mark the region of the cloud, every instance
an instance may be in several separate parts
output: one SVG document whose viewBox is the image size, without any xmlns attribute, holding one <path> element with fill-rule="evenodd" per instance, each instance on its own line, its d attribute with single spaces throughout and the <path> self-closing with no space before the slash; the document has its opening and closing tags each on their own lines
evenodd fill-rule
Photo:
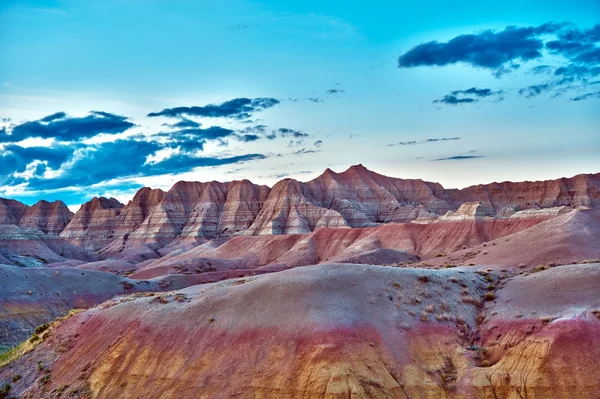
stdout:
<svg viewBox="0 0 600 399">
<path fill-rule="evenodd" d="M 237 136 L 239 139 L 240 140 L 244 142 L 251 142 L 259 140 L 261 137 L 257 135 L 253 134 L 249 134 L 245 135 Z"/>
<path fill-rule="evenodd" d="M 39 173 L 29 178 L 14 176 L 4 183 L 14 185 L 26 183 L 28 188 L 32 190 L 44 190 L 59 189 L 67 187 L 85 187 L 95 184 L 112 180 L 141 176 L 151 176 L 176 173 L 187 171 L 197 167 L 214 166 L 237 163 L 266 158 L 261 154 L 249 154 L 227 157 L 208 157 L 198 156 L 190 152 L 184 151 L 177 152 L 168 157 L 156 162 L 148 163 L 147 158 L 166 146 L 156 141 L 147 141 L 135 139 L 122 139 L 116 141 L 86 146 L 82 145 L 76 149 L 68 161 L 62 165 L 59 176 L 49 179 L 43 178 Z"/>
<path fill-rule="evenodd" d="M 324 101 L 320 98 L 312 97 L 308 98 L 307 99 L 307 100 L 315 103 L 320 103 Z"/>
<path fill-rule="evenodd" d="M 201 123 L 200 123 L 186 118 L 182 118 L 181 120 L 177 122 L 172 124 L 164 123 L 163 126 L 165 126 L 178 129 L 189 128 L 197 128 L 201 126 Z"/>
<path fill-rule="evenodd" d="M 446 42 L 432 41 L 418 45 L 398 57 L 398 65 L 401 69 L 422 66 L 445 66 L 459 63 L 489 70 L 497 77 L 519 68 L 522 63 L 542 58 L 546 52 L 551 55 L 564 57 L 566 64 L 555 68 L 549 65 L 539 65 L 530 69 L 528 73 L 536 75 L 553 73 L 559 79 L 542 82 L 520 89 L 518 93 L 530 98 L 549 91 L 555 97 L 567 91 L 587 84 L 587 79 L 600 75 L 600 49 L 597 45 L 600 40 L 600 23 L 589 29 L 577 28 L 568 23 L 548 23 L 535 27 L 521 27 L 509 26 L 501 31 L 487 30 L 478 33 L 459 35 Z M 436 102 L 455 105 L 477 102 L 477 97 L 451 93 Z M 570 81 L 564 78 L 573 78 Z"/>
<path fill-rule="evenodd" d="M 310 136 L 309 135 L 309 134 L 292 129 L 286 128 L 278 128 L 277 131 L 281 137 L 305 138 Z"/>
<path fill-rule="evenodd" d="M 322 147 L 320 146 L 324 143 L 323 142 L 322 140 L 318 140 L 314 142 L 314 146 L 318 147 Z"/>
<path fill-rule="evenodd" d="M 414 145 L 430 143 L 448 141 L 452 141 L 459 140 L 462 138 L 460 137 L 444 137 L 442 138 L 431 138 L 419 141 L 414 140 L 412 141 L 404 141 L 392 144 L 388 144 L 387 146 L 389 147 L 394 146 L 410 146 Z"/>
<path fill-rule="evenodd" d="M 593 92 L 584 94 L 573 98 L 571 98 L 571 100 L 576 102 L 585 100 L 591 98 L 600 98 L 600 91 L 596 91 L 598 92 Z"/>
<path fill-rule="evenodd" d="M 530 69 L 530 73 L 535 75 L 551 73 L 554 69 L 554 67 L 549 65 L 540 65 L 533 67 Z"/>
<path fill-rule="evenodd" d="M 532 85 L 521 89 L 517 92 L 527 98 L 531 98 L 554 90 L 558 88 L 560 89 L 555 92 L 554 96 L 562 94 L 564 91 L 564 87 L 570 87 L 569 85 L 575 82 L 575 78 L 571 77 L 567 77 L 562 79 L 550 81 L 544 83 Z"/>
<path fill-rule="evenodd" d="M 434 100 L 433 103 L 443 103 L 453 105 L 478 102 L 480 98 L 483 98 L 493 96 L 498 96 L 504 93 L 502 90 L 494 91 L 488 88 L 480 89 L 474 87 L 464 90 L 457 90 L 453 91 L 449 94 L 438 100 Z"/>
<path fill-rule="evenodd" d="M 59 112 L 34 121 L 28 121 L 13 127 L 10 135 L 7 128 L 0 132 L 0 142 L 18 142 L 31 137 L 42 138 L 55 138 L 62 141 L 73 141 L 92 137 L 101 133 L 112 134 L 117 134 L 125 131 L 134 126 L 132 122 L 128 121 L 126 117 L 99 111 L 91 111 L 89 115 L 84 117 L 69 117 L 65 112 Z"/>
<path fill-rule="evenodd" d="M 173 117 L 192 116 L 218 118 L 247 119 L 254 113 L 275 106 L 281 102 L 274 98 L 256 98 L 252 99 L 246 98 L 237 98 L 218 104 L 211 104 L 204 106 L 197 106 L 168 108 L 158 112 L 153 112 L 148 114 L 149 117 L 154 117 L 161 116 L 175 118 Z"/>
<path fill-rule="evenodd" d="M 261 124 L 253 126 L 249 126 L 241 130 L 240 129 L 240 133 L 245 134 L 249 133 L 256 134 L 265 134 L 266 132 L 267 126 L 262 124 Z"/>
<path fill-rule="evenodd" d="M 574 77 L 582 79 L 593 77 L 600 75 L 600 66 L 590 66 L 582 65 L 570 64 L 564 67 L 560 67 L 554 70 L 554 75 L 557 76 Z"/>
<path fill-rule="evenodd" d="M 318 150 L 307 150 L 304 148 L 301 149 L 296 151 L 291 154 L 294 155 L 302 155 L 316 153 L 321 152 Z"/>
<path fill-rule="evenodd" d="M 483 158 L 483 156 L 465 155 L 457 155 L 459 156 L 455 156 L 440 158 L 434 160 L 437 161 L 445 161 L 460 160 L 475 159 L 479 158 Z"/>
<path fill-rule="evenodd" d="M 345 92 L 345 90 L 339 89 L 330 89 L 326 91 L 326 93 L 331 95 L 332 94 L 340 94 Z"/>
<path fill-rule="evenodd" d="M 481 68 L 492 70 L 497 74 L 502 74 L 518 67 L 516 61 L 527 61 L 541 58 L 544 45 L 543 40 L 539 38 L 540 35 L 554 33 L 560 30 L 565 24 L 548 23 L 535 27 L 521 27 L 509 26 L 502 31 L 486 30 L 480 33 L 460 35 L 446 42 L 431 41 L 417 46 L 398 57 L 398 65 L 401 69 L 420 66 L 443 66 L 462 63 Z"/>
</svg>

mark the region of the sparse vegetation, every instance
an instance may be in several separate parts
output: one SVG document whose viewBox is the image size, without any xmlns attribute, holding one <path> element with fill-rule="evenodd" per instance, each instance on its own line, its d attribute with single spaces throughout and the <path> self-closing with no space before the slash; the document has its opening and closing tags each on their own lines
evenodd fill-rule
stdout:
<svg viewBox="0 0 600 399">
<path fill-rule="evenodd" d="M 536 273 L 547 269 L 547 266 L 545 265 L 540 265 L 537 267 L 532 269 L 531 272 L 532 273 Z"/>
<path fill-rule="evenodd" d="M 51 326 L 47 323 L 44 324 L 39 326 L 34 330 L 35 334 L 39 335 L 46 331 Z"/>
<path fill-rule="evenodd" d="M 418 281 L 425 284 L 429 282 L 430 280 L 428 276 L 426 275 L 421 275 L 417 277 Z"/>
<path fill-rule="evenodd" d="M 487 292 L 484 297 L 485 300 L 488 301 L 492 301 L 496 299 L 496 297 L 494 293 L 492 292 Z"/>
<path fill-rule="evenodd" d="M 448 355 L 443 355 L 443 362 L 442 366 L 438 369 L 429 373 L 436 377 L 438 384 L 445 392 L 452 391 L 456 389 L 455 385 L 457 378 L 457 370 L 452 358 L 452 357 Z"/>
<path fill-rule="evenodd" d="M 0 388 L 0 399 L 4 399 L 8 398 L 8 395 L 12 387 L 9 383 L 5 384 Z"/>
<path fill-rule="evenodd" d="M 67 315 L 58 318 L 51 323 L 47 323 L 47 327 L 44 327 L 42 334 L 35 333 L 27 340 L 19 345 L 8 350 L 0 354 L 0 368 L 16 360 L 33 349 L 46 338 L 53 328 L 64 321 L 81 312 L 81 309 L 75 309 L 70 311 Z"/>
</svg>

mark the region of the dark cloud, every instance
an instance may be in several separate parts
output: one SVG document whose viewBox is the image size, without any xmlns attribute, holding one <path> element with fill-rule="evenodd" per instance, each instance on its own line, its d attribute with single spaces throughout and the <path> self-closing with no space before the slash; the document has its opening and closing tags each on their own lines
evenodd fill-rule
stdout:
<svg viewBox="0 0 600 399">
<path fill-rule="evenodd" d="M 46 179 L 39 176 L 29 179 L 18 177 L 13 178 L 5 183 L 12 185 L 23 183 L 27 183 L 27 187 L 33 190 L 47 190 L 68 187 L 84 187 L 114 179 L 119 179 L 138 176 L 151 176 L 189 171 L 195 167 L 212 166 L 237 163 L 266 158 L 261 154 L 248 154 L 223 158 L 217 157 L 205 157 L 195 156 L 186 152 L 181 152 L 155 163 L 146 163 L 147 158 L 165 147 L 160 142 L 129 139 L 81 147 L 79 156 L 72 157 L 69 165 L 63 168 L 60 176 L 50 179 Z M 119 162 L 115 162 L 118 158 Z"/>
<path fill-rule="evenodd" d="M 58 112 L 53 114 L 52 114 L 40 119 L 41 122 L 49 122 L 53 121 L 57 119 L 62 119 L 66 118 L 67 114 L 64 112 Z"/>
<path fill-rule="evenodd" d="M 488 88 L 480 89 L 474 87 L 464 90 L 456 90 L 445 96 L 441 99 L 433 101 L 433 103 L 443 103 L 453 105 L 478 102 L 477 101 L 481 98 L 500 95 L 504 93 L 502 90 L 494 91 Z"/>
<path fill-rule="evenodd" d="M 323 141 L 322 140 L 318 140 L 314 142 L 314 146 L 319 147 L 323 144 Z"/>
<path fill-rule="evenodd" d="M 101 133 L 112 134 L 122 133 L 135 125 L 128 121 L 126 117 L 116 115 L 99 111 L 91 111 L 89 116 L 81 117 L 69 117 L 63 112 L 56 113 L 35 121 L 28 121 L 13 127 L 10 135 L 6 129 L 0 132 L 0 142 L 17 142 L 31 137 L 42 138 L 53 138 L 63 141 L 73 141 L 92 137 Z"/>
<path fill-rule="evenodd" d="M 320 98 L 312 97 L 308 98 L 307 99 L 307 100 L 315 103 L 320 103 L 324 101 Z"/>
<path fill-rule="evenodd" d="M 248 133 L 255 134 L 265 134 L 266 132 L 267 126 L 262 124 L 261 124 L 253 126 L 249 126 L 241 130 L 240 129 L 240 133 L 245 134 L 250 134 Z"/>
<path fill-rule="evenodd" d="M 598 92 L 594 92 L 588 93 L 578 96 L 571 98 L 571 100 L 576 102 L 592 98 L 600 98 L 600 91 L 596 91 Z"/>
<path fill-rule="evenodd" d="M 22 147 L 14 144 L 4 145 L 3 154 L 3 159 L 2 166 L 11 166 L 7 168 L 0 168 L 0 174 L 8 174 L 16 172 L 19 173 L 23 172 L 28 164 L 36 160 L 43 161 L 52 169 L 57 169 L 73 155 L 76 147 L 71 145 L 59 145 L 44 147 Z"/>
<path fill-rule="evenodd" d="M 442 99 L 438 100 L 434 100 L 433 103 L 443 103 L 451 105 L 463 104 L 468 103 L 473 103 L 478 101 L 477 99 L 469 98 L 459 98 L 455 95 L 445 95 Z"/>
<path fill-rule="evenodd" d="M 252 99 L 246 98 L 237 98 L 220 104 L 211 104 L 204 106 L 180 107 L 168 108 L 158 112 L 153 112 L 148 114 L 149 117 L 158 117 L 156 116 L 172 117 L 191 116 L 221 118 L 244 119 L 250 118 L 253 113 L 275 106 L 281 102 L 274 98 L 256 98 Z"/>
<path fill-rule="evenodd" d="M 276 130 L 282 138 L 283 137 L 304 138 L 309 137 L 309 134 L 292 129 L 286 128 L 280 128 Z"/>
<path fill-rule="evenodd" d="M 551 81 L 545 83 L 533 85 L 523 88 L 518 91 L 519 94 L 524 96 L 527 98 L 531 98 L 545 93 L 554 91 L 554 96 L 562 94 L 565 90 L 564 91 L 565 87 L 569 87 L 568 85 L 572 84 L 576 80 L 572 77 L 568 77 L 562 79 Z"/>
<path fill-rule="evenodd" d="M 330 89 L 325 92 L 328 94 L 340 94 L 345 92 L 344 90 L 340 89 Z"/>
<path fill-rule="evenodd" d="M 517 67 L 516 61 L 528 61 L 542 57 L 542 50 L 545 44 L 538 36 L 559 31 L 565 24 L 548 23 L 537 27 L 526 27 L 522 28 L 510 26 L 499 32 L 491 30 L 487 30 L 480 33 L 460 35 L 444 43 L 433 41 L 421 44 L 400 55 L 398 59 L 398 67 L 407 68 L 421 66 L 442 66 L 460 63 L 464 63 L 476 67 L 484 68 L 503 73 Z"/>
<path fill-rule="evenodd" d="M 175 130 L 175 131 L 159 133 L 156 137 L 166 139 L 165 147 L 178 148 L 188 152 L 203 150 L 205 142 L 212 140 L 222 140 L 226 138 L 240 138 L 233 130 L 217 126 L 213 126 L 206 128 L 194 128 Z"/>
<path fill-rule="evenodd" d="M 171 124 L 166 123 L 162 125 L 165 126 L 178 129 L 191 128 L 197 128 L 201 126 L 201 123 L 185 118 L 181 118 L 181 120 L 175 123 Z"/>
<path fill-rule="evenodd" d="M 440 158 L 434 160 L 437 161 L 444 161 L 461 160 L 474 159 L 479 158 L 483 158 L 483 156 L 465 155 L 457 155 L 459 156 L 455 156 Z"/>
<path fill-rule="evenodd" d="M 321 152 L 318 150 L 307 150 L 304 148 L 301 149 L 296 151 L 291 154 L 294 155 L 302 155 L 316 153 Z"/>
<path fill-rule="evenodd" d="M 254 134 L 245 134 L 247 135 L 242 135 L 238 136 L 238 139 L 244 142 L 251 142 L 259 140 L 262 137 Z"/>
<path fill-rule="evenodd" d="M 553 74 L 557 76 L 574 77 L 583 79 L 600 75 L 600 66 L 589 66 L 583 65 L 569 64 L 568 66 L 556 68 Z"/>
<path fill-rule="evenodd" d="M 404 141 L 392 144 L 388 144 L 387 147 L 394 146 L 408 146 L 422 144 L 439 142 L 460 140 L 462 138 L 460 137 L 445 137 L 441 138 L 431 138 L 419 141 L 414 140 L 412 141 Z"/>
<path fill-rule="evenodd" d="M 540 74 L 547 74 L 551 73 L 554 69 L 555 68 L 549 65 L 540 65 L 531 68 L 530 71 L 531 74 L 539 75 Z"/>
</svg>

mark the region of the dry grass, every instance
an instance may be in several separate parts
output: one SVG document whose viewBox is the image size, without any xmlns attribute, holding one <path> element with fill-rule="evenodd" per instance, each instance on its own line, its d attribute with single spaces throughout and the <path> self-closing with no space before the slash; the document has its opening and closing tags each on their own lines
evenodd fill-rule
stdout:
<svg viewBox="0 0 600 399">
<path fill-rule="evenodd" d="M 83 311 L 82 309 L 72 309 L 67 315 L 58 318 L 52 322 L 43 325 L 36 328 L 36 331 L 30 338 L 19 345 L 0 354 L 0 369 L 6 365 L 9 364 L 18 359 L 27 353 L 31 352 L 34 348 L 42 342 L 49 336 L 53 329 L 63 322 L 75 315 Z"/>
</svg>

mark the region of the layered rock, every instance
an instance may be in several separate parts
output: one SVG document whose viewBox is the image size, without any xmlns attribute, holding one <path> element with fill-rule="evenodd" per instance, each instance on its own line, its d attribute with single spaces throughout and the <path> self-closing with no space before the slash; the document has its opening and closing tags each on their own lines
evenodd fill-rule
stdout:
<svg viewBox="0 0 600 399">
<path fill-rule="evenodd" d="M 114 238 L 114 231 L 117 225 L 117 217 L 120 213 L 123 206 L 119 201 L 113 198 L 108 199 L 103 197 L 94 197 L 92 200 L 82 205 L 71 221 L 61 233 L 60 236 L 70 240 L 77 245 L 90 250 L 97 250 L 109 244 Z"/>
<path fill-rule="evenodd" d="M 60 234 L 70 222 L 73 217 L 73 213 L 68 208 L 62 201 L 55 201 L 51 203 L 43 200 L 41 200 L 34 205 L 28 208 L 26 212 L 19 221 L 19 227 L 28 228 L 39 230 L 49 235 L 56 236 Z"/>
<path fill-rule="evenodd" d="M 374 226 L 381 223 L 408 221 L 424 214 L 442 214 L 451 208 L 439 198 L 443 196 L 443 189 L 441 185 L 420 180 L 407 180 L 391 178 L 370 171 L 362 165 L 356 165 L 341 173 L 336 173 L 328 168 L 322 175 L 311 181 L 304 183 L 289 179 L 283 180 L 274 186 L 263 208 L 257 218 L 247 232 L 249 234 L 284 234 L 307 233 L 319 227 L 359 227 Z"/>
<path fill-rule="evenodd" d="M 471 186 L 460 190 L 454 189 L 445 190 L 445 197 L 455 208 L 464 202 L 473 201 L 481 202 L 487 210 L 489 215 L 494 215 L 506 208 L 511 208 L 517 211 L 525 209 L 535 209 L 564 206 L 574 208 L 583 206 L 593 208 L 600 208 L 600 174 L 583 174 L 568 178 L 563 178 L 555 180 L 495 183 Z"/>
<path fill-rule="evenodd" d="M 254 184 L 246 180 L 222 183 L 179 182 L 166 192 L 143 187 L 125 207 L 114 199 L 96 198 L 83 205 L 60 235 L 91 250 L 101 250 L 108 257 L 134 246 L 145 245 L 148 253 L 175 242 L 193 245 L 210 239 L 241 234 L 255 235 L 272 234 L 306 234 L 323 227 L 347 228 L 368 227 L 393 222 L 409 222 L 426 223 L 485 217 L 547 217 L 575 208 L 600 208 L 600 174 L 578 176 L 549 181 L 513 183 L 509 182 L 473 186 L 462 189 L 445 189 L 438 183 L 387 177 L 371 171 L 360 165 L 355 165 L 340 174 L 328 169 L 320 176 L 306 183 L 287 178 L 274 185 L 272 189 Z M 0 205 L 0 219 L 10 224 L 17 224 L 29 210 L 21 204 L 4 200 Z M 60 228 L 65 217 L 45 223 L 38 217 L 27 218 L 27 225 L 33 225 L 55 234 Z"/>
<path fill-rule="evenodd" d="M 17 225 L 22 217 L 26 214 L 29 207 L 21 202 L 14 200 L 0 198 L 0 225 Z"/>
</svg>

